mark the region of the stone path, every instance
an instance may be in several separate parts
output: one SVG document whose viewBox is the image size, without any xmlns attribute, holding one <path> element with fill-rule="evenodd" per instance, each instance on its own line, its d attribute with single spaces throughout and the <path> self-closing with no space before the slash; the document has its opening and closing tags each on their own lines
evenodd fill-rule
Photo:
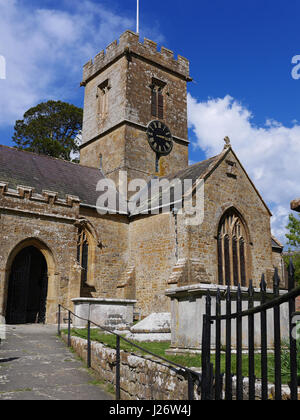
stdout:
<svg viewBox="0 0 300 420">
<path fill-rule="evenodd" d="M 24 325 L 20 326 L 7 326 L 6 339 L 1 342 L 0 347 L 0 400 L 112 400 L 113 396 L 105 391 L 98 385 L 92 384 L 97 380 L 56 335 L 56 327 L 40 325 Z"/>
</svg>

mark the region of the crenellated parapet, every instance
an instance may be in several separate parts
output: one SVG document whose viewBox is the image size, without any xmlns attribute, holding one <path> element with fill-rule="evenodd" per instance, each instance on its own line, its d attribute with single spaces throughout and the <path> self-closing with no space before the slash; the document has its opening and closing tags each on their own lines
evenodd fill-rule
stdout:
<svg viewBox="0 0 300 420">
<path fill-rule="evenodd" d="M 139 35 L 131 31 L 128 30 L 120 36 L 119 42 L 116 40 L 107 46 L 106 50 L 101 51 L 94 59 L 85 64 L 83 71 L 83 78 L 82 85 L 84 86 L 90 79 L 94 77 L 102 71 L 108 66 L 123 56 L 130 58 L 130 55 L 134 55 L 146 60 L 150 61 L 170 71 L 180 75 L 187 80 L 191 80 L 189 74 L 189 60 L 179 55 L 176 60 L 172 51 L 164 47 L 158 52 L 157 43 L 154 42 L 145 38 L 143 43 L 140 42 Z"/>
<path fill-rule="evenodd" d="M 58 215 L 69 217 L 72 217 L 78 213 L 79 209 L 80 201 L 79 197 L 67 194 L 64 198 L 59 198 L 58 192 L 43 190 L 42 193 L 36 193 L 34 188 L 27 186 L 19 186 L 15 189 L 9 188 L 9 183 L 0 181 L 0 209 L 8 210 L 21 211 L 29 213 L 39 213 L 42 215 L 53 213 L 53 216 Z"/>
</svg>

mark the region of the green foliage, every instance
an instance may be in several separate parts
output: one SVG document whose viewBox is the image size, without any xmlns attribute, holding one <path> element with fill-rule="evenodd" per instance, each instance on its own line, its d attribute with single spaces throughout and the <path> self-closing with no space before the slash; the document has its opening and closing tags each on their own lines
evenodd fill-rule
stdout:
<svg viewBox="0 0 300 420">
<path fill-rule="evenodd" d="M 294 267 L 295 267 L 295 279 L 297 284 L 300 285 L 300 252 L 298 253 L 294 253 L 289 255 L 285 255 L 283 258 L 287 268 L 290 262 L 290 259 L 292 259 Z"/>
<path fill-rule="evenodd" d="M 289 217 L 289 222 L 287 228 L 289 232 L 286 236 L 288 240 L 288 245 L 294 248 L 292 253 L 290 249 L 289 255 L 284 256 L 285 263 L 288 265 L 291 257 L 295 268 L 295 277 L 298 284 L 300 285 L 300 215 L 295 216 L 291 213 Z"/>
<path fill-rule="evenodd" d="M 290 373 L 290 344 L 288 341 L 284 341 L 282 345 L 282 352 L 281 356 L 282 366 L 282 374 L 287 377 Z M 300 379 L 300 340 L 297 340 L 297 361 L 298 375 Z"/>
<path fill-rule="evenodd" d="M 18 149 L 20 149 L 37 153 L 67 160 L 72 160 L 72 154 L 75 154 L 80 150 L 76 140 L 82 129 L 83 110 L 73 105 L 59 101 L 48 101 L 30 109 L 25 113 L 22 120 L 17 120 L 14 129 L 13 141 Z"/>
<path fill-rule="evenodd" d="M 289 245 L 300 250 L 300 215 L 297 216 L 297 217 L 290 213 L 289 218 L 289 222 L 287 226 L 289 233 L 285 235 L 288 239 L 288 245 Z"/>
</svg>

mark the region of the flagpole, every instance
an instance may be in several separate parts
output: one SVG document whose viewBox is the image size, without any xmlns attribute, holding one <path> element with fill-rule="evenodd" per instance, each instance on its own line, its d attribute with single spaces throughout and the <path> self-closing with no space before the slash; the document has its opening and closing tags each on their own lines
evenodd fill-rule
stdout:
<svg viewBox="0 0 300 420">
<path fill-rule="evenodd" d="M 136 31 L 138 35 L 139 33 L 139 0 L 137 0 L 137 29 Z"/>
</svg>

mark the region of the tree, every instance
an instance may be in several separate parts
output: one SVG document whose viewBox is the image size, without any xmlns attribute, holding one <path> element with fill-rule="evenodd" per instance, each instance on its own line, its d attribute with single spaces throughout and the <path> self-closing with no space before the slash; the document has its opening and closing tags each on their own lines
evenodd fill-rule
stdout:
<svg viewBox="0 0 300 420">
<path fill-rule="evenodd" d="M 289 254 L 284 257 L 286 265 L 290 263 L 289 262 L 290 258 L 292 258 L 295 268 L 295 274 L 296 280 L 300 285 L 300 216 L 298 215 L 297 217 L 292 214 L 290 214 L 289 218 L 289 222 L 287 228 L 289 232 L 286 236 L 288 240 L 288 245 L 293 246 L 293 251 L 289 250 Z"/>
<path fill-rule="evenodd" d="M 290 214 L 289 217 L 289 223 L 287 226 L 288 231 L 289 229 L 289 233 L 285 235 L 288 239 L 288 244 L 292 246 L 293 247 L 298 248 L 300 252 L 300 216 L 296 217 L 292 214 Z"/>
<path fill-rule="evenodd" d="M 18 120 L 15 125 L 13 139 L 18 149 L 34 152 L 40 154 L 51 156 L 67 160 L 74 160 L 79 151 L 79 143 L 78 139 L 80 136 L 82 128 L 83 110 L 73 105 L 59 101 L 48 101 L 30 109 L 25 113 L 22 120 Z"/>
</svg>

